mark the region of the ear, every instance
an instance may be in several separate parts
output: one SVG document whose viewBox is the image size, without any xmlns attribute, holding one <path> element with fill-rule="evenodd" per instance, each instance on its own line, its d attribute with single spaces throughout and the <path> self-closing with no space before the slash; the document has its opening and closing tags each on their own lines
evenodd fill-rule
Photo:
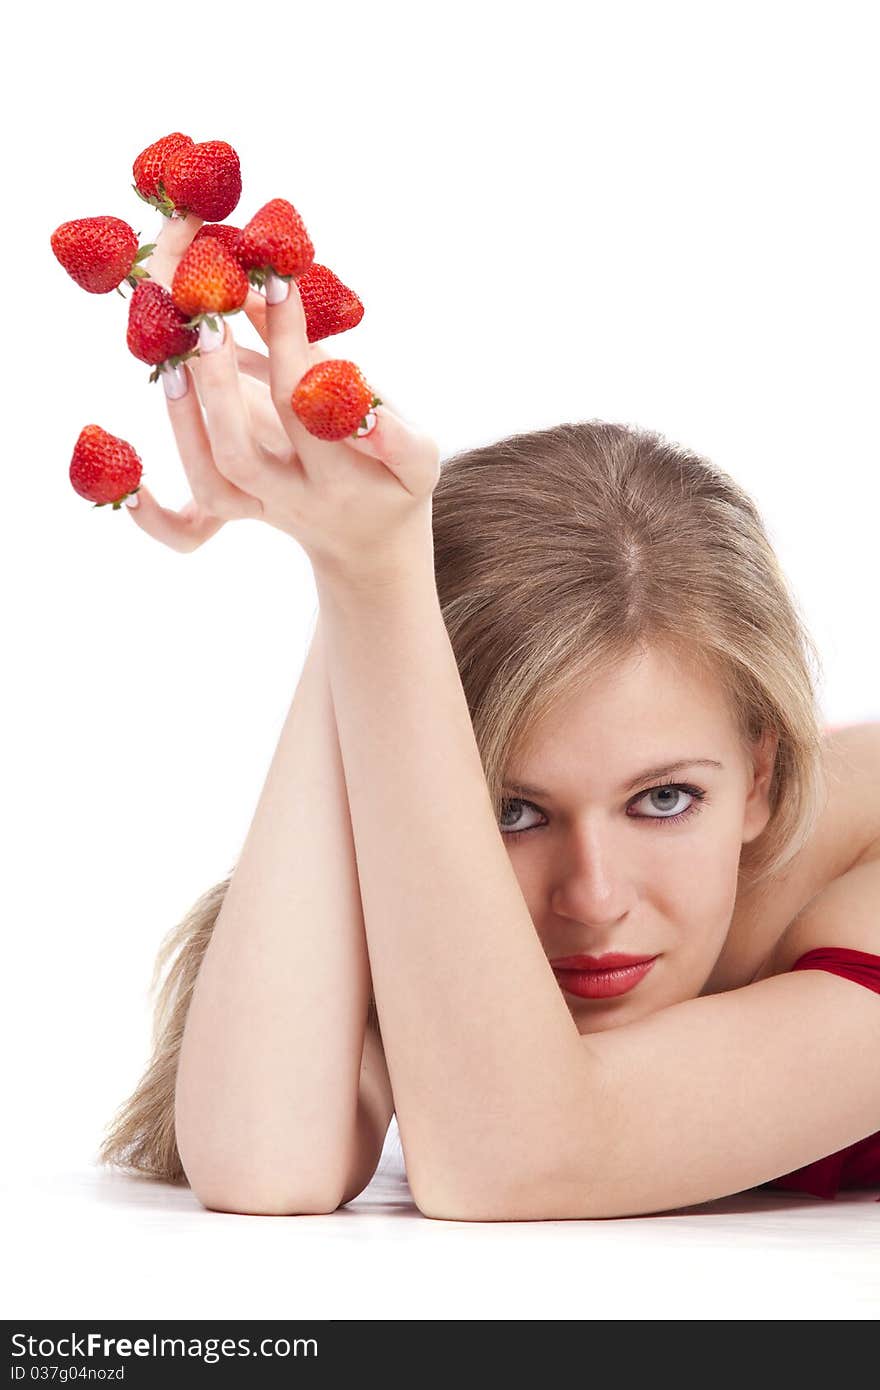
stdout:
<svg viewBox="0 0 880 1390">
<path fill-rule="evenodd" d="M 752 772 L 745 802 L 742 843 L 747 843 L 757 838 L 767 826 L 771 815 L 769 796 L 778 745 L 778 733 L 766 728 L 751 746 Z"/>
</svg>

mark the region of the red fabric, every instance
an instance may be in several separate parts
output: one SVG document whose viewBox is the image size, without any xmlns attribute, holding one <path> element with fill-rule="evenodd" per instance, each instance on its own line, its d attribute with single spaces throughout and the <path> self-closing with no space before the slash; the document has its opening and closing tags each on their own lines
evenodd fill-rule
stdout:
<svg viewBox="0 0 880 1390">
<path fill-rule="evenodd" d="M 811 1163 L 793 1172 L 761 1185 L 761 1187 L 805 1192 L 826 1199 L 834 1199 L 839 1189 L 880 1186 L 880 1131 L 846 1148 Z M 812 949 L 800 957 L 790 969 L 822 969 L 853 981 L 880 994 L 880 956 L 849 948 L 827 947 Z"/>
</svg>

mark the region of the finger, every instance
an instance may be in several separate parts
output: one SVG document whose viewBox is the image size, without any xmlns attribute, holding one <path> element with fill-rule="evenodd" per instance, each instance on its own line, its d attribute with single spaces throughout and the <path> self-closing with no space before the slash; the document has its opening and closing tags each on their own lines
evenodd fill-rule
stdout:
<svg viewBox="0 0 880 1390">
<path fill-rule="evenodd" d="M 265 343 L 269 344 L 269 333 L 266 308 L 266 301 L 263 295 L 252 289 L 248 293 L 244 309 L 246 315 Z M 268 381 L 268 359 L 266 355 L 243 348 L 239 348 L 239 352 L 248 355 L 239 361 L 240 369 Z M 337 354 L 322 346 L 323 340 L 308 344 L 309 365 L 333 358 Z M 377 390 L 382 399 L 386 399 L 382 392 Z"/>
<path fill-rule="evenodd" d="M 177 512 L 160 505 L 142 483 L 137 490 L 138 505 L 133 508 L 126 507 L 133 519 L 142 530 L 179 553 L 191 553 L 214 535 L 224 524 L 223 520 L 210 514 L 193 499 Z"/>
<path fill-rule="evenodd" d="M 268 329 L 266 319 L 266 305 L 264 296 L 251 287 L 244 305 L 244 312 L 264 342 L 268 344 Z"/>
<path fill-rule="evenodd" d="M 375 417 L 375 424 L 367 435 L 347 438 L 345 442 L 358 452 L 367 454 L 382 462 L 415 497 L 422 497 L 433 491 L 439 476 L 440 466 L 439 446 L 429 435 L 413 428 L 387 407 L 384 401 L 368 414 Z"/>
<path fill-rule="evenodd" d="M 270 390 L 272 399 L 282 424 L 302 461 L 306 475 L 319 482 L 322 470 L 329 462 L 326 440 L 322 454 L 318 452 L 319 441 L 307 431 L 292 409 L 291 397 L 298 382 L 312 364 L 312 360 L 302 299 L 295 279 L 285 281 L 270 273 L 267 279 L 266 311 L 268 330 Z M 270 296 L 273 290 L 284 297 L 273 303 Z"/>
<path fill-rule="evenodd" d="M 239 371 L 257 379 L 263 382 L 266 386 L 270 386 L 269 373 L 269 359 L 268 355 L 245 347 L 236 343 L 236 354 Z"/>
<path fill-rule="evenodd" d="M 269 358 L 268 354 L 253 350 L 236 343 L 236 353 L 240 372 L 257 378 L 270 386 Z M 316 361 L 328 360 L 331 355 L 316 345 L 310 345 L 310 366 Z"/>
<path fill-rule="evenodd" d="M 251 288 L 244 306 L 244 312 L 267 346 L 269 342 L 269 333 L 266 308 L 266 300 L 264 295 Z M 322 360 L 328 355 L 324 350 L 315 344 L 309 344 L 310 357 L 315 360 Z"/>
<path fill-rule="evenodd" d="M 190 364 L 197 363 L 196 373 L 205 415 L 204 421 L 212 457 L 217 470 L 232 484 L 257 502 L 262 515 L 264 502 L 270 510 L 288 500 L 300 464 L 288 445 L 287 456 L 282 462 L 259 447 L 253 436 L 236 360 L 235 341 L 230 325 L 221 314 L 216 318 L 223 340 L 217 345 L 216 336 L 203 320 L 200 329 L 200 349 L 198 358 L 189 359 Z"/>
<path fill-rule="evenodd" d="M 167 408 L 178 451 L 195 500 L 208 511 L 223 516 L 261 516 L 262 508 L 257 498 L 248 496 L 233 484 L 217 467 L 199 399 L 188 364 L 183 362 L 181 369 L 186 379 L 188 388 L 183 396 L 177 399 L 167 398 Z"/>
<path fill-rule="evenodd" d="M 163 223 L 155 243 L 155 249 L 143 263 L 152 279 L 156 280 L 166 288 L 170 290 L 176 268 L 200 228 L 203 224 L 203 220 L 190 213 L 183 217 L 162 218 Z"/>
<path fill-rule="evenodd" d="M 246 374 L 241 376 L 241 386 L 249 419 L 251 438 L 279 460 L 293 460 L 296 456 L 293 447 L 280 421 L 270 396 L 268 385 Z"/>
<path fill-rule="evenodd" d="M 255 496 L 259 495 L 256 485 L 259 462 L 253 448 L 236 359 L 236 346 L 231 326 L 223 315 L 219 314 L 214 318 L 222 337 L 220 341 L 204 319 L 199 328 L 199 356 L 192 360 L 204 410 L 207 435 L 214 464 L 224 478 Z"/>
</svg>

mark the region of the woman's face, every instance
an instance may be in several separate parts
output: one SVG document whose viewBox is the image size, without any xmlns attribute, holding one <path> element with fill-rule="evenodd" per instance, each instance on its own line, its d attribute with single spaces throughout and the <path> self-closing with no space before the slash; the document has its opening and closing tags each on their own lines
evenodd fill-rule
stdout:
<svg viewBox="0 0 880 1390">
<path fill-rule="evenodd" d="M 741 846 L 761 833 L 771 816 L 767 797 L 777 740 L 770 734 L 746 754 L 719 684 L 679 664 L 665 652 L 655 650 L 638 656 L 556 709 L 506 770 L 500 831 L 548 959 L 613 952 L 658 957 L 646 975 L 626 993 L 602 999 L 563 993 L 581 1034 L 610 1028 L 700 994 L 722 950 L 734 911 Z M 649 771 L 686 763 L 667 775 Z"/>
</svg>

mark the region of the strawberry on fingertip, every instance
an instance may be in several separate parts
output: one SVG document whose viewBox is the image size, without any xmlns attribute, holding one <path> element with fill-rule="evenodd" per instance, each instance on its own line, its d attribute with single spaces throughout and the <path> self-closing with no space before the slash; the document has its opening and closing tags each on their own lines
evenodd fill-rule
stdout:
<svg viewBox="0 0 880 1390">
<path fill-rule="evenodd" d="M 187 317 L 175 304 L 169 291 L 153 280 L 138 285 L 130 299 L 127 333 L 127 345 L 132 354 L 140 360 L 154 366 L 148 381 L 155 382 L 163 368 L 175 366 L 198 352 L 199 335 L 197 329 L 187 326 Z"/>
<path fill-rule="evenodd" d="M 173 277 L 170 295 L 177 308 L 188 317 L 186 327 L 191 328 L 197 327 L 205 317 L 212 328 L 216 327 L 216 316 L 236 312 L 245 304 L 249 289 L 247 276 L 239 261 L 231 254 L 217 237 L 211 236 L 200 239 L 194 239 L 180 260 Z"/>
<path fill-rule="evenodd" d="M 240 200 L 242 185 L 238 153 L 226 141 L 209 141 L 197 144 L 188 136 L 175 132 L 151 145 L 136 158 L 133 167 L 135 190 L 142 199 L 158 209 L 166 217 L 191 214 L 210 222 L 220 222 L 232 212 Z"/>
<path fill-rule="evenodd" d="M 111 503 L 114 510 L 118 510 L 123 501 L 138 490 L 142 474 L 142 464 L 139 456 L 128 442 L 111 434 L 96 424 L 89 424 L 82 429 L 75 444 L 69 470 L 70 483 L 78 494 L 98 507 Z"/>
<path fill-rule="evenodd" d="M 217 238 L 221 242 L 234 258 L 237 258 L 237 251 L 239 239 L 241 235 L 241 229 L 227 223 L 206 223 L 201 226 L 193 239 L 195 241 L 211 237 Z"/>
<path fill-rule="evenodd" d="M 138 236 L 128 223 L 113 216 L 98 216 L 71 220 L 62 224 L 51 234 L 50 243 L 54 254 L 65 270 L 80 287 L 91 293 L 108 293 L 115 290 L 123 297 L 118 287 L 124 280 L 134 287 L 142 280 L 148 278 L 148 271 L 140 264 L 156 248 L 154 243 L 138 246 Z"/>
<path fill-rule="evenodd" d="M 312 343 L 357 326 L 364 317 L 364 306 L 357 294 L 341 281 L 331 269 L 314 261 L 307 271 L 297 281 L 305 315 L 308 341 Z"/>
<path fill-rule="evenodd" d="M 302 376 L 291 396 L 291 408 L 308 431 L 320 439 L 337 441 L 353 435 L 361 428 L 366 432 L 371 428 L 368 417 L 376 406 L 382 403 L 355 363 L 338 358 L 315 363 Z M 373 426 L 376 417 L 372 414 Z"/>
<path fill-rule="evenodd" d="M 237 257 L 247 272 L 251 284 L 256 288 L 262 288 L 270 270 L 283 279 L 297 278 L 307 271 L 314 259 L 314 248 L 302 218 L 294 206 L 282 197 L 267 202 L 242 229 L 236 252 Z"/>
<path fill-rule="evenodd" d="M 164 193 L 162 182 L 166 164 L 179 149 L 193 146 L 194 142 L 191 137 L 180 132 L 173 132 L 150 145 L 137 156 L 133 164 L 134 190 L 140 198 L 167 216 L 173 209 L 173 205 Z"/>
</svg>

